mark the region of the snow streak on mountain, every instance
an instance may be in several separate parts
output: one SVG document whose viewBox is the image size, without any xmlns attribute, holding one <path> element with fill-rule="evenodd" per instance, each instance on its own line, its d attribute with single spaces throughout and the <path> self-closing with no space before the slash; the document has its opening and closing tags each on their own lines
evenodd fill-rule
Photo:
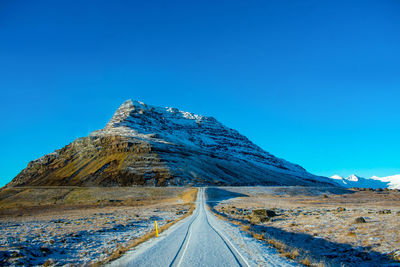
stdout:
<svg viewBox="0 0 400 267">
<path fill-rule="evenodd" d="M 379 188 L 400 189 L 400 175 L 389 176 L 385 177 L 380 177 L 374 176 L 370 178 L 365 178 L 359 177 L 353 174 L 348 177 L 344 178 L 338 175 L 331 176 L 331 180 L 332 179 L 340 185 L 349 188 L 353 187 L 364 188 L 372 188 L 374 189 Z"/>
<path fill-rule="evenodd" d="M 274 156 L 260 148 L 238 132 L 225 126 L 213 118 L 182 111 L 175 108 L 166 108 L 147 105 L 141 102 L 128 100 L 120 106 L 104 129 L 92 132 L 88 137 L 80 138 L 65 147 L 32 162 L 7 186 L 36 185 L 122 186 L 143 185 L 165 186 L 172 185 L 285 185 L 326 186 L 336 185 L 331 179 L 310 174 L 300 166 Z"/>
</svg>

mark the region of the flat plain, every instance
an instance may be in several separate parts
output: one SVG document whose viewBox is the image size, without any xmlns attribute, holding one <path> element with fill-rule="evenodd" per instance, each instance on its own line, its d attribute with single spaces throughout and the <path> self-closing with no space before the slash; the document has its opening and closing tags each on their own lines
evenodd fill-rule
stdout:
<svg viewBox="0 0 400 267">
<path fill-rule="evenodd" d="M 154 220 L 162 228 L 187 215 L 191 208 L 197 189 L 177 187 L 158 188 L 150 187 L 108 188 L 94 187 L 90 188 L 78 187 L 24 187 L 22 188 L 5 188 L 0 191 L 0 265 L 4 266 L 13 265 L 85 265 L 102 263 L 119 256 L 131 246 L 152 236 L 154 229 Z"/>
<path fill-rule="evenodd" d="M 335 188 L 289 187 L 228 187 L 226 188 L 210 188 L 208 192 L 209 198 L 213 211 L 221 217 L 234 223 L 242 225 L 242 229 L 266 244 L 275 247 L 282 255 L 295 260 L 304 265 L 334 266 L 349 265 L 359 265 L 378 266 L 387 264 L 391 266 L 400 266 L 400 201 L 400 192 L 396 190 L 374 190 L 356 189 L 352 190 Z"/>
<path fill-rule="evenodd" d="M 99 265 L 118 258 L 131 248 L 154 236 L 154 220 L 162 230 L 192 213 L 197 189 L 188 187 L 114 187 L 110 188 L 96 187 L 18 187 L 16 188 L 3 188 L 0 192 L 0 266 L 33 265 Z M 228 222 L 239 225 L 240 231 L 263 246 L 271 248 L 284 257 L 306 266 L 400 266 L 400 192 L 396 190 L 377 190 L 305 187 L 210 187 L 206 189 L 207 204 L 216 215 Z"/>
</svg>

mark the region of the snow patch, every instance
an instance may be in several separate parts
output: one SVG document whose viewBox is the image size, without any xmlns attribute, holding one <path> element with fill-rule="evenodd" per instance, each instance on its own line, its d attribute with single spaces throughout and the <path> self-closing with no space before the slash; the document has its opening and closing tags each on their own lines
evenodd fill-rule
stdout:
<svg viewBox="0 0 400 267">
<path fill-rule="evenodd" d="M 330 177 L 333 181 L 341 185 L 349 188 L 353 187 L 364 188 L 371 188 L 375 189 L 379 188 L 400 189 L 400 174 L 398 175 L 389 176 L 385 177 L 381 177 L 373 176 L 369 178 L 363 178 L 353 174 L 345 178 L 338 175 L 334 175 Z"/>
</svg>

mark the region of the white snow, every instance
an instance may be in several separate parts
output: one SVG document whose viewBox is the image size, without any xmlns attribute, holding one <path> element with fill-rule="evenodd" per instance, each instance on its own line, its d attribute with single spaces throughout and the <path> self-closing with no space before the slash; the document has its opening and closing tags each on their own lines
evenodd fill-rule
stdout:
<svg viewBox="0 0 400 267">
<path fill-rule="evenodd" d="M 344 180 L 342 179 L 344 178 L 338 175 L 334 175 L 329 178 L 340 180 Z"/>
<path fill-rule="evenodd" d="M 239 227 L 227 222 L 223 221 L 211 213 L 206 207 L 204 189 L 200 187 L 196 204 L 196 209 L 193 215 L 179 222 L 161 234 L 159 238 L 154 238 L 144 243 L 129 251 L 121 258 L 108 265 L 111 266 L 166 266 L 170 265 L 175 266 L 239 266 L 232 256 L 233 253 L 241 263 L 242 266 L 300 266 L 298 264 L 280 256 L 276 250 L 255 239 L 247 233 L 243 232 Z"/>
<path fill-rule="evenodd" d="M 41 266 L 47 259 L 51 259 L 55 266 L 73 266 L 77 265 L 88 266 L 92 263 L 106 258 L 121 245 L 125 245 L 136 238 L 154 230 L 155 217 L 160 227 L 164 225 L 171 220 L 176 220 L 178 216 L 174 210 L 168 211 L 164 211 L 155 209 L 142 210 L 138 209 L 134 212 L 141 215 L 136 216 L 131 213 L 120 212 L 116 213 L 105 213 L 91 214 L 86 217 L 78 218 L 44 219 L 21 221 L 14 219 L 0 221 L 0 261 L 7 266 Z"/>
<path fill-rule="evenodd" d="M 387 183 L 388 183 L 388 188 L 393 189 L 400 189 L 400 174 L 396 175 L 395 175 L 383 177 L 380 177 L 374 176 L 370 178 L 376 180 L 381 181 Z"/>
<path fill-rule="evenodd" d="M 345 178 L 344 178 L 336 174 L 330 177 L 330 178 L 337 183 L 341 185 L 346 187 L 373 188 L 379 188 L 400 189 L 400 174 L 398 175 L 389 176 L 385 177 L 381 177 L 373 176 L 369 178 L 363 178 L 353 174 Z"/>
<path fill-rule="evenodd" d="M 230 162 L 247 163 L 258 166 L 257 168 L 264 169 L 263 173 L 267 173 L 270 171 L 295 176 L 300 180 L 305 178 L 309 180 L 315 180 L 330 183 L 329 179 L 313 175 L 309 173 L 299 165 L 291 163 L 283 159 L 278 158 L 263 150 L 238 132 L 225 126 L 212 117 L 207 117 L 184 111 L 171 107 L 160 107 L 144 104 L 144 102 L 128 100 L 121 105 L 103 130 L 92 132 L 91 136 L 117 135 L 135 138 L 143 140 L 152 144 L 173 144 L 181 151 L 187 150 L 199 152 L 199 154 L 207 155 L 211 155 L 215 158 L 222 159 L 229 159 Z"/>
<path fill-rule="evenodd" d="M 359 179 L 355 174 L 351 174 L 350 176 L 346 178 L 348 181 L 352 181 L 356 182 L 360 180 Z"/>
<path fill-rule="evenodd" d="M 235 225 L 225 221 L 219 219 L 210 213 L 212 222 L 217 226 L 220 231 L 229 239 L 246 259 L 250 266 L 301 266 L 295 262 L 282 257 L 279 254 L 273 247 L 266 246 L 264 242 L 253 238 L 250 234 L 245 232 L 240 229 L 240 226 Z"/>
</svg>

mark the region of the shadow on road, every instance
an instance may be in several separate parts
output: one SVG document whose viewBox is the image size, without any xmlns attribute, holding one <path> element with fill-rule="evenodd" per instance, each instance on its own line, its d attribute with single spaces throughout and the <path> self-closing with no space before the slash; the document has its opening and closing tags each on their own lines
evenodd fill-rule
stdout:
<svg viewBox="0 0 400 267">
<path fill-rule="evenodd" d="M 207 204 L 212 208 L 217 205 L 220 202 L 228 199 L 240 197 L 248 197 L 248 195 L 230 191 L 220 188 L 216 188 L 210 187 L 208 188 L 207 188 L 205 193 L 206 197 Z"/>
</svg>

